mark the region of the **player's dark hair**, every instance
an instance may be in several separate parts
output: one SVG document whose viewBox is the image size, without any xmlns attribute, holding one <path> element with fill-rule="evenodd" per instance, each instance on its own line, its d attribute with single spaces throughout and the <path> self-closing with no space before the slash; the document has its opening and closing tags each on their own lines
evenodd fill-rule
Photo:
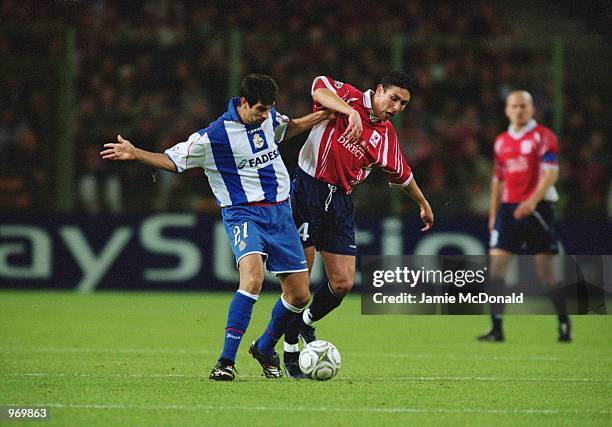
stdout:
<svg viewBox="0 0 612 427">
<path fill-rule="evenodd" d="M 240 96 L 245 98 L 248 103 L 252 106 L 260 102 L 264 105 L 273 105 L 278 96 L 279 89 L 275 81 L 270 76 L 263 74 L 248 74 L 242 79 L 240 89 Z"/>
<path fill-rule="evenodd" d="M 393 71 L 383 77 L 380 82 L 385 90 L 389 88 L 390 86 L 394 86 L 411 91 L 411 87 L 412 85 L 408 74 L 402 71 Z"/>
</svg>

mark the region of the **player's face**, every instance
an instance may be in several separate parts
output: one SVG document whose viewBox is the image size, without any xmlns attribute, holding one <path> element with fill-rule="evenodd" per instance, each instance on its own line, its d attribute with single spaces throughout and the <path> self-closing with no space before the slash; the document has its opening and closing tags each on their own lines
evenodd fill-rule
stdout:
<svg viewBox="0 0 612 427">
<path fill-rule="evenodd" d="M 268 117 L 273 106 L 271 105 L 265 105 L 258 101 L 257 103 L 252 106 L 243 98 L 241 100 L 242 111 L 241 118 L 244 123 L 254 125 L 263 123 Z"/>
<path fill-rule="evenodd" d="M 390 86 L 385 90 L 383 86 L 379 84 L 376 89 L 373 102 L 374 115 L 381 120 L 388 120 L 405 109 L 410 99 L 410 92 L 406 89 L 395 86 Z"/>
<path fill-rule="evenodd" d="M 506 101 L 505 113 L 511 124 L 517 127 L 525 126 L 534 115 L 534 109 L 532 100 L 527 96 L 521 93 L 514 93 L 509 95 Z"/>
</svg>

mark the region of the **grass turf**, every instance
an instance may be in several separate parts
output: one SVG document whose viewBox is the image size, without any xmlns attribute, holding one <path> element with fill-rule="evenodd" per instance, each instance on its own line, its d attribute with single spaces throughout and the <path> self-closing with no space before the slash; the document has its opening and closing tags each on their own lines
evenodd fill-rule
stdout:
<svg viewBox="0 0 612 427">
<path fill-rule="evenodd" d="M 510 316 L 506 318 L 506 343 L 479 343 L 473 338 L 490 326 L 486 316 L 360 316 L 359 296 L 349 296 L 341 307 L 319 324 L 318 338 L 331 340 L 341 351 L 343 362 L 339 376 L 327 382 L 263 379 L 259 366 L 247 353 L 249 343 L 262 332 L 277 294 L 264 294 L 255 307 L 253 318 L 237 357 L 238 376 L 234 383 L 215 383 L 206 378 L 220 351 L 227 308 L 231 293 L 98 293 L 87 295 L 63 292 L 28 292 L 0 291 L 0 405 L 50 406 L 51 418 L 45 425 L 222 425 L 407 425 L 473 424 L 519 425 L 612 425 L 612 316 L 574 316 L 575 341 L 570 344 L 557 344 L 556 319 L 552 316 Z"/>
</svg>

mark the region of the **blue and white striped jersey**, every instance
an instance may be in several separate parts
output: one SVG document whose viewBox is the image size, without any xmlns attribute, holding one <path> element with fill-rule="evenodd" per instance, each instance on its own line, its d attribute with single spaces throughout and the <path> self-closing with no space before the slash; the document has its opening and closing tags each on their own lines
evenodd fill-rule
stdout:
<svg viewBox="0 0 612 427">
<path fill-rule="evenodd" d="M 224 207 L 252 202 L 277 202 L 289 198 L 290 178 L 279 152 L 278 145 L 285 136 L 289 118 L 279 113 L 273 107 L 266 121 L 257 125 L 246 125 L 241 122 L 236 108 L 240 99 L 236 97 L 229 100 L 228 111 L 207 127 L 191 135 L 187 141 L 179 143 L 165 151 L 176 167 L 177 172 L 196 167 L 203 168 L 219 205 Z"/>
</svg>

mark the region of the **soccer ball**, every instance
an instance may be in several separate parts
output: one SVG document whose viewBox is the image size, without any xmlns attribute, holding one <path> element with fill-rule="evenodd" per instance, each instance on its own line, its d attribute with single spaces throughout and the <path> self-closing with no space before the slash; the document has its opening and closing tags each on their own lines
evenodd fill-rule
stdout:
<svg viewBox="0 0 612 427">
<path fill-rule="evenodd" d="M 322 381 L 332 379 L 338 372 L 341 365 L 341 357 L 339 352 L 335 346 L 328 341 L 320 340 L 316 340 L 306 345 L 300 353 L 299 360 L 299 367 L 306 377 Z"/>
</svg>

